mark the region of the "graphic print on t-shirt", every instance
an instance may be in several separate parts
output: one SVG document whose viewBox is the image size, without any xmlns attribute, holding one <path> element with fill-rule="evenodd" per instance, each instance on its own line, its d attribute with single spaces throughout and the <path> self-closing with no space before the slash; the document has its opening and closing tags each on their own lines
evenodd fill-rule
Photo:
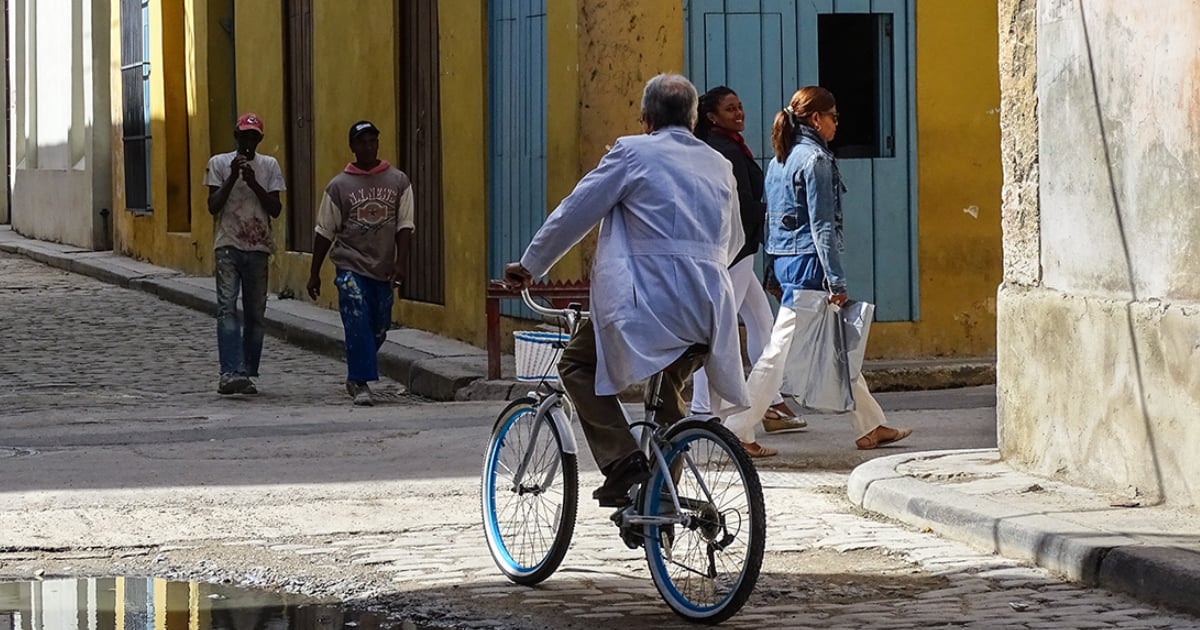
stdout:
<svg viewBox="0 0 1200 630">
<path fill-rule="evenodd" d="M 396 189 L 388 187 L 371 187 L 357 190 L 348 195 L 351 206 L 349 214 L 349 222 L 356 225 L 364 231 L 374 231 L 394 221 L 396 204 L 398 198 Z"/>
</svg>

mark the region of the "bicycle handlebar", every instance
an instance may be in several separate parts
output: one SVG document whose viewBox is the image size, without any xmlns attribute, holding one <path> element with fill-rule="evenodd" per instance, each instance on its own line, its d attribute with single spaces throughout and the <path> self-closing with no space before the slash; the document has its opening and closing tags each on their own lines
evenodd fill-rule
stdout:
<svg viewBox="0 0 1200 630">
<path fill-rule="evenodd" d="M 586 318 L 590 315 L 588 311 L 575 308 L 567 308 L 557 309 L 544 306 L 536 302 L 530 293 L 528 288 L 522 288 L 521 295 L 524 302 L 532 311 L 544 316 L 567 318 L 570 316 L 581 318 Z"/>
</svg>

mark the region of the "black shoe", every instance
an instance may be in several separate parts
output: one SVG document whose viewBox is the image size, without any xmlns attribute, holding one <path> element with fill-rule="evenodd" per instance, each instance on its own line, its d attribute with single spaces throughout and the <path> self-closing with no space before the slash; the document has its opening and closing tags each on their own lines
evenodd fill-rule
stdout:
<svg viewBox="0 0 1200 630">
<path fill-rule="evenodd" d="M 600 507 L 621 507 L 629 502 L 628 495 L 631 486 L 647 481 L 651 475 L 649 464 L 644 454 L 640 451 L 636 451 L 609 466 L 609 470 L 605 471 L 606 477 L 604 484 L 593 493 L 593 498 L 599 502 Z"/>
</svg>

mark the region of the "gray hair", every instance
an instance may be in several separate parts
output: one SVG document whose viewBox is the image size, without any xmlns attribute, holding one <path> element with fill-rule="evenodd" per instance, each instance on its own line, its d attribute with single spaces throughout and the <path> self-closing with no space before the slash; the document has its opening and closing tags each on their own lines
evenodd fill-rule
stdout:
<svg viewBox="0 0 1200 630">
<path fill-rule="evenodd" d="M 642 117 L 654 130 L 674 125 L 684 126 L 691 130 L 696 123 L 698 98 L 697 90 L 687 78 L 678 74 L 658 74 L 646 83 L 642 99 Z"/>
</svg>

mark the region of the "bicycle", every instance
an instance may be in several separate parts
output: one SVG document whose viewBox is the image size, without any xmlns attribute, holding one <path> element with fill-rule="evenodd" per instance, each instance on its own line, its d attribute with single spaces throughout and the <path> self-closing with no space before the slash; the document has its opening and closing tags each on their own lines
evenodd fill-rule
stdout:
<svg viewBox="0 0 1200 630">
<path fill-rule="evenodd" d="M 630 489 L 629 502 L 610 517 L 629 549 L 643 548 L 654 584 L 668 607 L 690 621 L 717 624 L 736 614 L 746 602 L 757 581 L 764 551 L 766 519 L 761 485 L 755 468 L 738 439 L 711 416 L 689 416 L 667 427 L 654 422 L 655 412 L 661 408 L 662 374 L 656 374 L 646 389 L 646 420 L 629 423 L 652 467 L 651 479 Z M 515 583 L 533 586 L 550 577 L 565 558 L 574 530 L 578 501 L 577 445 L 571 425 L 572 405 L 561 385 L 543 376 L 537 387 L 526 396 L 509 404 L 498 416 L 484 458 L 481 485 L 481 503 L 485 534 L 491 556 L 502 573 Z M 561 320 L 572 336 L 589 315 L 575 303 L 562 310 L 539 305 L 524 289 L 522 299 L 536 313 Z M 695 346 L 688 353 L 708 352 L 706 347 Z"/>
</svg>

